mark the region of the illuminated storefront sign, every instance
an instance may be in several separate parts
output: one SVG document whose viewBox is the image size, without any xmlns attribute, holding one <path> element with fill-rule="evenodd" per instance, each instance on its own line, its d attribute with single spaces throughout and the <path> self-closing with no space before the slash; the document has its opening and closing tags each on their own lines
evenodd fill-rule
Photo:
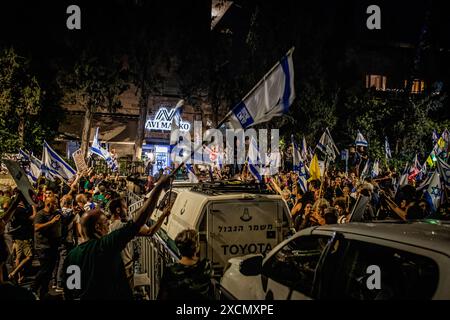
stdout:
<svg viewBox="0 0 450 320">
<path fill-rule="evenodd" d="M 157 112 L 154 118 L 147 120 L 145 127 L 148 130 L 154 130 L 171 131 L 172 123 L 173 118 L 175 114 L 175 108 L 168 109 L 162 106 Z M 188 122 L 185 122 L 180 119 L 180 131 L 189 131 L 192 125 Z"/>
</svg>

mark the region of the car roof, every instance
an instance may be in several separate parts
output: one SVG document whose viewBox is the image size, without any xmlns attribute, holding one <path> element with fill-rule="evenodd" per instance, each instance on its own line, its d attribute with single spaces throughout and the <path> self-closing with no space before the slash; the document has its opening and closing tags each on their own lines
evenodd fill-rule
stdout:
<svg viewBox="0 0 450 320">
<path fill-rule="evenodd" d="M 368 223 L 354 223 L 330 225 L 326 225 L 315 228 L 312 232 L 321 230 L 324 231 L 348 233 L 356 234 L 369 237 L 380 238 L 392 241 L 399 242 L 414 246 L 426 248 L 443 253 L 450 257 L 450 222 L 435 220 L 422 220 L 418 221 L 380 221 Z"/>
</svg>

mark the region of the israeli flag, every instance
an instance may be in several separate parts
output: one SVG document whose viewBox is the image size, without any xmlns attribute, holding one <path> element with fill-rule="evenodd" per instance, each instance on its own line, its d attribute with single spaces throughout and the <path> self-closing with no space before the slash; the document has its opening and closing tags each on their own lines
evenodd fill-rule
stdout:
<svg viewBox="0 0 450 320">
<path fill-rule="evenodd" d="M 21 149 L 19 149 L 19 158 L 22 160 L 26 161 L 30 161 L 30 157 L 29 154 Z"/>
<path fill-rule="evenodd" d="M 261 163 L 259 155 L 259 152 L 256 140 L 253 136 L 250 142 L 248 153 L 248 168 L 250 172 L 256 180 L 260 182 L 263 180 L 261 175 L 260 172 L 260 167 Z"/>
<path fill-rule="evenodd" d="M 37 158 L 32 154 L 31 153 L 30 160 L 30 169 L 29 176 L 33 182 L 36 182 L 42 172 L 41 167 L 42 169 L 42 161 Z"/>
<path fill-rule="evenodd" d="M 108 150 L 102 148 L 98 139 L 99 129 L 97 126 L 96 131 L 92 144 L 92 145 L 89 150 L 91 154 L 94 154 L 102 158 L 106 161 L 109 168 L 114 172 L 118 170 L 118 165 L 116 161 L 111 157 L 111 155 Z"/>
<path fill-rule="evenodd" d="M 326 128 L 319 141 L 319 142 L 316 147 L 317 148 L 323 152 L 329 158 L 333 161 L 335 160 L 337 155 L 340 153 L 334 142 L 333 138 L 332 138 L 328 128 Z"/>
<path fill-rule="evenodd" d="M 298 173 L 299 169 L 299 164 L 301 160 L 301 155 L 296 143 L 295 142 L 294 137 L 295 136 L 291 135 L 292 152 L 293 160 L 293 171 Z"/>
<path fill-rule="evenodd" d="M 398 184 L 398 188 L 397 189 L 402 187 L 408 185 L 408 180 L 410 168 L 409 163 L 406 163 L 406 164 L 401 176 L 400 177 Z"/>
<path fill-rule="evenodd" d="M 388 139 L 389 138 L 385 137 L 385 153 L 386 159 L 388 159 L 392 158 L 391 152 L 389 144 Z"/>
<path fill-rule="evenodd" d="M 182 98 L 181 100 L 179 100 L 175 107 L 175 109 L 173 113 L 172 123 L 171 127 L 171 131 L 178 130 L 180 130 L 181 120 L 181 116 L 185 102 Z"/>
<path fill-rule="evenodd" d="M 372 178 L 375 178 L 379 176 L 380 172 L 379 166 L 379 162 L 377 158 L 374 163 L 372 169 L 372 175 L 371 173 Z"/>
<path fill-rule="evenodd" d="M 450 165 L 443 160 L 439 158 L 438 159 L 437 164 L 437 168 L 444 184 L 446 187 L 450 189 Z"/>
<path fill-rule="evenodd" d="M 432 144 L 435 145 L 438 141 L 439 137 L 437 132 L 434 128 L 432 135 Z"/>
<path fill-rule="evenodd" d="M 357 136 L 355 140 L 355 144 L 356 146 L 360 146 L 367 147 L 368 146 L 368 142 L 367 141 L 363 136 L 359 130 L 358 131 Z"/>
<path fill-rule="evenodd" d="M 96 131 L 93 140 L 92 144 L 89 150 L 90 152 L 90 154 L 94 154 L 98 156 L 103 158 L 104 155 L 102 149 L 103 149 L 100 144 L 98 139 L 99 129 L 97 126 Z"/>
<path fill-rule="evenodd" d="M 435 171 L 432 176 L 431 179 L 430 183 L 426 191 L 425 192 L 425 199 L 429 205 L 431 209 L 432 212 L 435 213 L 439 207 L 441 202 L 442 193 L 442 189 L 439 172 Z"/>
<path fill-rule="evenodd" d="M 235 106 L 232 112 L 228 123 L 231 128 L 238 129 L 242 128 L 245 129 L 260 123 L 266 122 L 277 116 L 287 113 L 291 104 L 295 100 L 294 81 L 294 70 L 292 58 L 293 49 L 291 49 L 260 81 L 247 95 L 244 99 Z"/>
<path fill-rule="evenodd" d="M 360 177 L 360 181 L 363 181 L 369 174 L 369 164 L 370 162 L 371 161 L 367 160 L 364 167 L 362 172 L 361 173 Z"/>
<path fill-rule="evenodd" d="M 19 149 L 19 157 L 24 161 L 28 162 L 28 165 L 23 166 L 23 168 L 27 175 L 31 183 L 35 183 L 39 177 L 41 173 L 42 162 L 31 154 L 32 155 L 28 154 L 25 150 Z"/>
<path fill-rule="evenodd" d="M 46 177 L 53 178 L 58 177 L 63 180 L 67 182 L 68 180 L 72 179 L 76 172 L 73 168 L 64 161 L 49 145 L 45 140 L 44 143 L 43 155 L 42 166 L 43 170 L 45 173 Z"/>
<path fill-rule="evenodd" d="M 304 161 L 307 161 L 308 159 L 308 150 L 306 141 L 305 136 L 303 136 L 301 152 L 301 156 Z"/>
<path fill-rule="evenodd" d="M 189 182 L 194 183 L 198 183 L 199 181 L 194 171 L 192 164 L 188 163 L 186 163 L 185 166 L 186 166 Z"/>
<path fill-rule="evenodd" d="M 271 152 L 266 155 L 265 163 L 266 169 L 264 175 L 268 176 L 272 176 L 278 173 L 281 166 L 281 159 L 280 152 Z"/>
</svg>

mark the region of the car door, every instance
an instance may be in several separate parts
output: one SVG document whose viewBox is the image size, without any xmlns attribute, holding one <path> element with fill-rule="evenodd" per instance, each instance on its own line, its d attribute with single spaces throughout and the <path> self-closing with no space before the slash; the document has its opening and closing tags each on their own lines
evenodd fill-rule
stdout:
<svg viewBox="0 0 450 320">
<path fill-rule="evenodd" d="M 294 238 L 276 252 L 264 263 L 261 278 L 263 291 L 257 299 L 274 300 L 300 300 L 311 299 L 315 273 L 321 256 L 331 237 L 323 235 L 307 235 Z"/>
<path fill-rule="evenodd" d="M 382 240 L 364 237 L 357 239 L 346 239 L 345 252 L 340 264 L 325 261 L 325 268 L 321 278 L 326 278 L 321 289 L 320 299 L 329 299 L 368 300 L 415 299 L 423 300 L 432 298 L 437 288 L 439 280 L 439 267 L 435 260 L 427 256 L 425 251 L 418 248 Z"/>
</svg>

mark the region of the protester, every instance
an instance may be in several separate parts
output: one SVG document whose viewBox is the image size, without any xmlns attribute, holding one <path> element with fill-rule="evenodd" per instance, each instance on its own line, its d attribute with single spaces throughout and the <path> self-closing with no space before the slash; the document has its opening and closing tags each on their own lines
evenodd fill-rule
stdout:
<svg viewBox="0 0 450 320">
<path fill-rule="evenodd" d="M 167 184 L 170 178 L 163 176 L 153 190 L 150 196 L 139 210 L 133 221 L 129 221 L 126 225 L 110 233 L 109 232 L 109 223 L 104 212 L 99 209 L 92 210 L 83 215 L 81 219 L 82 233 L 85 241 L 73 249 L 66 258 L 65 263 L 65 270 L 69 265 L 74 265 L 79 267 L 81 271 L 81 289 L 75 289 L 67 287 L 67 281 L 63 281 L 66 285 L 64 290 L 66 299 L 97 300 L 131 300 L 133 296 L 129 282 L 127 279 L 121 253 L 127 245 L 139 232 L 155 208 L 160 194 L 163 189 Z"/>
<path fill-rule="evenodd" d="M 181 256 L 179 262 L 165 267 L 161 281 L 158 295 L 158 299 L 163 300 L 211 300 L 213 297 L 213 293 L 211 280 L 213 273 L 212 267 L 210 262 L 206 260 L 199 260 L 199 254 L 200 248 L 198 231 L 187 229 L 179 233 L 175 239 L 175 243 Z"/>
<path fill-rule="evenodd" d="M 0 220 L 0 301 L 16 301 L 20 300 L 25 301 L 31 301 L 36 300 L 36 297 L 27 289 L 21 287 L 10 282 L 7 282 L 5 276 L 4 268 L 9 255 L 5 241 L 4 237 L 6 224 L 7 224 L 9 217 L 3 216 Z"/>
<path fill-rule="evenodd" d="M 33 291 L 37 293 L 41 299 L 45 298 L 49 290 L 49 284 L 57 262 L 58 250 L 61 240 L 61 215 L 56 211 L 57 205 L 57 201 L 55 197 L 47 197 L 45 200 L 45 205 L 44 209 L 38 212 L 35 219 L 36 247 L 38 253 L 40 268 L 33 284 Z"/>
<path fill-rule="evenodd" d="M 24 278 L 24 274 L 25 268 L 32 264 L 33 252 L 33 241 L 34 235 L 33 220 L 36 214 L 36 207 L 31 207 L 22 199 L 18 204 L 11 220 L 11 228 L 9 232 L 11 235 L 14 243 L 15 259 L 15 269 L 9 273 L 9 279 L 16 279 L 17 275 L 17 283 L 21 284 Z"/>
</svg>

